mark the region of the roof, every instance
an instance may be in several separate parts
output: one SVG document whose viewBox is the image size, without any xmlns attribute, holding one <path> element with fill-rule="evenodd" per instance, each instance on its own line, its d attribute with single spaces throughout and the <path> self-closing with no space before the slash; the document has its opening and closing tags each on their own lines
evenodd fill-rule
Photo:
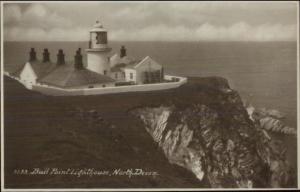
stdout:
<svg viewBox="0 0 300 192">
<path fill-rule="evenodd" d="M 104 28 L 102 24 L 98 21 L 96 21 L 96 25 L 95 23 L 93 27 L 90 31 L 91 32 L 102 32 L 102 31 L 106 32 L 108 30 L 104 29 Z"/>
<path fill-rule="evenodd" d="M 123 68 L 130 68 L 134 69 L 143 64 L 147 62 L 147 61 L 150 62 L 155 62 L 153 63 L 160 65 L 148 56 L 147 55 L 144 59 L 140 60 L 134 60 L 127 62 L 125 67 Z"/>
<path fill-rule="evenodd" d="M 37 61 L 39 60 L 35 61 L 31 61 L 29 62 L 31 66 L 34 71 L 34 72 L 37 76 L 38 79 L 44 76 L 52 71 L 57 67 L 56 63 L 48 62 Z M 23 66 L 13 73 L 14 76 L 20 77 L 20 75 L 23 69 L 27 62 L 23 65 Z"/>
<path fill-rule="evenodd" d="M 150 63 L 151 63 L 153 62 L 157 64 L 153 59 L 148 56 L 145 57 L 145 58 L 135 65 L 134 64 L 134 68 L 136 68 L 141 65 L 147 62 Z"/>
<path fill-rule="evenodd" d="M 116 61 L 120 59 L 120 56 L 116 53 L 110 57 L 110 61 Z"/>
<path fill-rule="evenodd" d="M 41 83 L 43 83 L 55 86 L 64 88 L 80 86 L 86 85 L 97 84 L 114 82 L 115 80 L 107 76 L 96 73 L 85 68 L 81 70 L 76 69 L 71 65 L 65 65 L 58 67 L 53 71 L 38 81 Z"/>
<path fill-rule="evenodd" d="M 134 68 L 143 60 L 138 60 L 128 63 L 126 67 L 129 68 Z"/>
<path fill-rule="evenodd" d="M 152 57 L 147 56 L 141 60 L 134 60 L 134 59 L 127 56 L 120 58 L 118 54 L 114 54 L 114 55 L 110 57 L 112 58 L 110 59 L 111 63 L 111 72 L 117 72 L 122 71 L 121 69 L 125 68 L 129 68 L 134 69 L 146 63 L 152 63 L 156 65 L 161 65 L 159 64 L 151 58 Z"/>
<path fill-rule="evenodd" d="M 111 66 L 114 66 L 118 64 L 123 63 L 128 64 L 136 61 L 133 57 L 125 56 L 121 58 L 119 55 L 120 54 L 115 53 L 117 54 L 114 54 L 114 55 L 110 57 L 110 60 Z"/>
<path fill-rule="evenodd" d="M 121 72 L 122 70 L 121 69 L 127 66 L 126 65 L 125 63 L 119 63 L 114 66 L 110 68 L 112 69 L 109 71 L 114 72 Z"/>
<path fill-rule="evenodd" d="M 162 67 L 161 65 L 154 60 L 149 56 L 146 56 L 145 58 L 137 62 L 132 64 L 132 68 L 133 68 L 135 69 L 144 64 L 147 64 L 154 65 Z"/>
<path fill-rule="evenodd" d="M 116 66 L 111 67 L 111 72 L 122 72 L 122 69 L 127 68 L 131 68 L 131 69 L 135 68 L 135 67 L 139 62 L 140 64 L 140 60 L 135 60 L 137 61 L 133 61 L 126 63 L 118 63 L 114 65 Z"/>
</svg>

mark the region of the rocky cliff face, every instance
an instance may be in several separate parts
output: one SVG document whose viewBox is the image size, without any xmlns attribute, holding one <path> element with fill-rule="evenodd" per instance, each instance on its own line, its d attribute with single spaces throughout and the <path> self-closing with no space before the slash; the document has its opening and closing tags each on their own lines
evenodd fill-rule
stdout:
<svg viewBox="0 0 300 192">
<path fill-rule="evenodd" d="M 274 141 L 262 127 L 259 120 L 251 120 L 237 92 L 233 90 L 231 90 L 226 80 L 221 78 L 211 78 L 205 85 L 198 84 L 186 88 L 186 92 L 176 93 L 171 97 L 167 103 L 161 104 L 154 106 L 145 106 L 134 109 L 129 112 L 138 117 L 144 124 L 147 131 L 158 144 L 168 159 L 170 163 L 181 166 L 193 172 L 199 180 L 207 179 L 213 188 L 223 187 L 240 187 L 244 188 L 261 187 L 287 187 L 290 183 L 290 168 L 284 156 L 284 149 L 281 143 Z"/>
</svg>

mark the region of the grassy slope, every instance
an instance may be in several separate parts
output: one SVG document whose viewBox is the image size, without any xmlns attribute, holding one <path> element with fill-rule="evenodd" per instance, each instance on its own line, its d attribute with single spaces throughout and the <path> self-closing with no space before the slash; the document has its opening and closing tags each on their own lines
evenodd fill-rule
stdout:
<svg viewBox="0 0 300 192">
<path fill-rule="evenodd" d="M 59 97 L 52 97 L 29 91 L 13 80 L 5 78 L 5 113 L 4 117 L 5 123 L 5 187 L 12 188 L 87 188 L 91 187 L 95 188 L 128 187 L 132 188 L 141 187 L 163 187 L 207 187 L 206 181 L 199 182 L 194 175 L 183 168 L 169 164 L 163 153 L 153 141 L 144 128 L 140 121 L 129 115 L 127 111 L 135 107 L 147 105 L 157 105 L 171 102 L 169 98 L 191 102 L 195 99 L 206 99 L 208 103 L 214 100 L 213 96 L 201 93 L 195 94 L 193 83 L 199 84 L 199 79 L 190 79 L 190 83 L 176 90 L 172 90 L 148 93 L 133 93 L 97 96 Z M 73 176 L 20 176 L 13 174 L 13 169 L 24 168 L 30 169 L 35 167 L 44 168 L 94 168 L 98 170 L 112 170 L 116 168 L 142 168 L 147 171 L 155 171 L 159 172 L 159 177 L 139 177 L 115 176 L 111 177 L 103 176 L 96 176 L 92 177 L 84 176 L 77 178 Z M 104 121 L 97 121 L 89 116 L 82 117 L 77 113 L 71 113 L 75 109 L 79 109 L 84 111 L 97 110 Z M 206 85 L 208 78 L 200 81 Z M 204 92 L 209 93 L 203 85 Z"/>
</svg>

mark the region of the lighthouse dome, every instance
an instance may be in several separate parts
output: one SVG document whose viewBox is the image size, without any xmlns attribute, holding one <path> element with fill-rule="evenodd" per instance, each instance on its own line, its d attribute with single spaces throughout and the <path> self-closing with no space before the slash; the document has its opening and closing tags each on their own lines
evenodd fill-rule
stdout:
<svg viewBox="0 0 300 192">
<path fill-rule="evenodd" d="M 97 20 L 95 24 L 94 23 L 92 30 L 91 28 L 90 32 L 100 32 L 105 31 L 105 32 L 108 30 L 104 29 L 104 28 L 102 24 Z"/>
</svg>

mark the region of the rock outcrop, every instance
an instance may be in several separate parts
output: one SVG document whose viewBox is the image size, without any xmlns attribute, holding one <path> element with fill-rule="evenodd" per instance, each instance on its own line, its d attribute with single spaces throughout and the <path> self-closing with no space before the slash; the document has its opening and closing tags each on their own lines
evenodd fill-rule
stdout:
<svg viewBox="0 0 300 192">
<path fill-rule="evenodd" d="M 147 131 L 164 152 L 170 163 L 181 166 L 193 172 L 199 180 L 207 179 L 213 188 L 228 188 L 239 187 L 243 188 L 262 187 L 285 187 L 289 185 L 290 179 L 290 168 L 285 158 L 285 150 L 282 143 L 275 142 L 261 126 L 260 122 L 251 120 L 244 106 L 238 93 L 230 88 L 226 80 L 221 78 L 212 78 L 207 80 L 208 83 L 195 85 L 186 88 L 186 95 L 183 93 L 175 93 L 169 100 L 168 104 L 162 103 L 155 106 L 145 106 L 139 107 L 130 111 L 133 115 L 138 117 L 144 124 Z"/>
<path fill-rule="evenodd" d="M 280 112 L 277 110 L 271 109 L 269 110 L 265 108 L 258 109 L 254 108 L 251 104 L 249 104 L 245 106 L 247 110 L 249 116 L 251 120 L 255 122 L 259 122 L 261 128 L 266 130 L 269 131 L 286 134 L 291 135 L 297 135 L 297 131 L 295 128 L 285 125 L 284 120 L 285 116 Z"/>
</svg>

